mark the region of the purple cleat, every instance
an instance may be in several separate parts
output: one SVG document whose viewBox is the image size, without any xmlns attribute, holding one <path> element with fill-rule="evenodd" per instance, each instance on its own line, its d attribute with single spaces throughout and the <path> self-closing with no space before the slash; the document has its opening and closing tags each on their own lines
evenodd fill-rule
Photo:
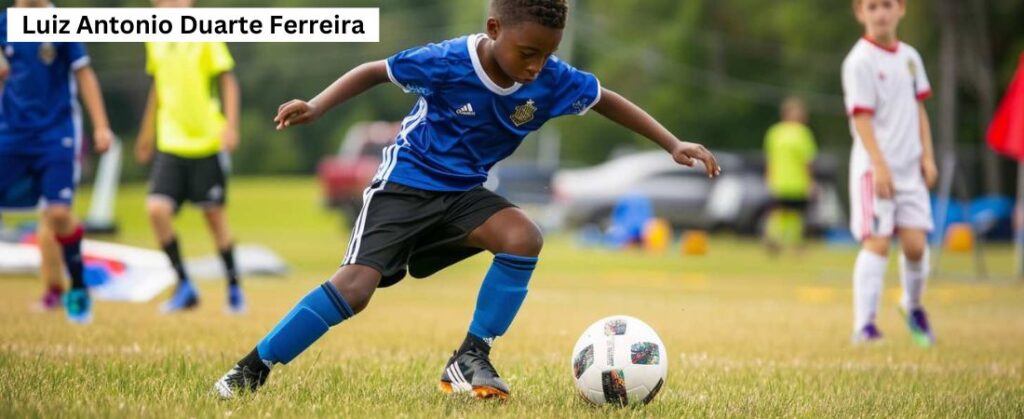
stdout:
<svg viewBox="0 0 1024 419">
<path fill-rule="evenodd" d="M 927 316 L 923 308 L 912 309 L 909 314 L 904 313 L 911 335 L 913 341 L 920 346 L 927 348 L 935 344 L 935 340 Z"/>
<path fill-rule="evenodd" d="M 59 287 L 48 287 L 46 291 L 37 303 L 33 305 L 33 311 L 38 312 L 46 312 L 53 311 L 61 307 L 61 297 L 63 293 L 63 289 Z"/>
<path fill-rule="evenodd" d="M 868 344 L 881 341 L 882 336 L 875 324 L 869 323 L 854 334 L 852 340 L 854 344 Z"/>
</svg>

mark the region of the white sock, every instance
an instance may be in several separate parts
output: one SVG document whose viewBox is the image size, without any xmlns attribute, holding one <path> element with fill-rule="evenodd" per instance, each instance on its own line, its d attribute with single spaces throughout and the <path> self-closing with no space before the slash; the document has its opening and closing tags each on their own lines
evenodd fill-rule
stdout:
<svg viewBox="0 0 1024 419">
<path fill-rule="evenodd" d="M 929 255 L 927 247 L 919 261 L 911 261 L 906 258 L 905 254 L 901 254 L 900 261 L 900 272 L 903 291 L 901 302 L 902 307 L 908 311 L 921 307 L 921 298 L 929 272 Z"/>
<path fill-rule="evenodd" d="M 867 325 L 873 323 L 882 294 L 884 277 L 888 263 L 888 258 L 877 254 L 863 248 L 859 253 L 855 263 L 853 279 L 854 319 L 854 332 L 859 331 Z"/>
</svg>

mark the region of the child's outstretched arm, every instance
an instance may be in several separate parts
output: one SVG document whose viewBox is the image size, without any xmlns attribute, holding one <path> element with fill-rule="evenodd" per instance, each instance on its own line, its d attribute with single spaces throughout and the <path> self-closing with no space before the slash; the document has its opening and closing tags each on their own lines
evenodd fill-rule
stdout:
<svg viewBox="0 0 1024 419">
<path fill-rule="evenodd" d="M 113 137 L 109 124 L 98 79 L 95 73 L 90 66 L 87 65 L 74 71 L 77 83 L 80 88 L 81 96 L 89 113 L 94 130 L 93 138 L 95 150 L 100 153 L 106 152 L 109 147 Z"/>
<path fill-rule="evenodd" d="M 595 111 L 613 121 L 649 139 L 657 144 L 672 155 L 673 159 L 680 164 L 693 167 L 694 159 L 702 161 L 709 177 L 717 176 L 721 171 L 713 154 L 700 144 L 681 141 L 645 111 L 620 95 L 610 90 L 602 88 L 599 102 L 592 107 Z"/>
<path fill-rule="evenodd" d="M 281 105 L 274 119 L 278 130 L 291 126 L 312 122 L 328 110 L 377 85 L 388 81 L 387 69 L 385 60 L 381 60 L 362 64 L 343 75 L 315 97 L 307 102 L 302 100 L 294 99 Z"/>
</svg>

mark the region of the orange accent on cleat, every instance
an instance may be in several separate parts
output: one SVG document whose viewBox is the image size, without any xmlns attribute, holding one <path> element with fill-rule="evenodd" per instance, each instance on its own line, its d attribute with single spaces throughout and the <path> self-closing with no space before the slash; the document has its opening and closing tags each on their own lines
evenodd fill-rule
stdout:
<svg viewBox="0 0 1024 419">
<path fill-rule="evenodd" d="M 478 399 L 484 399 L 497 398 L 501 400 L 504 400 L 508 398 L 509 394 L 493 387 L 485 386 L 480 386 L 478 387 L 474 387 L 472 391 L 473 396 Z"/>
<path fill-rule="evenodd" d="M 479 387 L 474 387 L 471 393 L 474 398 L 482 400 L 495 398 L 501 400 L 506 400 L 509 396 L 509 394 L 496 388 L 488 386 L 477 386 Z M 441 381 L 439 383 L 439 389 L 446 394 L 454 394 L 455 390 L 451 382 Z"/>
</svg>

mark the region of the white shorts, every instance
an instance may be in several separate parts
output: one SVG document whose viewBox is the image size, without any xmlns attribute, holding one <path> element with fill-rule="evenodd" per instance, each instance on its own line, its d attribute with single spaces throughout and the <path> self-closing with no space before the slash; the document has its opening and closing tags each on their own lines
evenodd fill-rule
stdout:
<svg viewBox="0 0 1024 419">
<path fill-rule="evenodd" d="M 850 226 L 853 236 L 859 241 L 872 237 L 892 237 L 897 228 L 908 228 L 932 231 L 933 225 L 930 198 L 927 186 L 919 173 L 913 172 L 907 175 L 892 173 L 896 190 L 893 199 L 880 199 L 875 193 L 873 173 L 869 168 L 851 167 L 850 184 Z"/>
</svg>

